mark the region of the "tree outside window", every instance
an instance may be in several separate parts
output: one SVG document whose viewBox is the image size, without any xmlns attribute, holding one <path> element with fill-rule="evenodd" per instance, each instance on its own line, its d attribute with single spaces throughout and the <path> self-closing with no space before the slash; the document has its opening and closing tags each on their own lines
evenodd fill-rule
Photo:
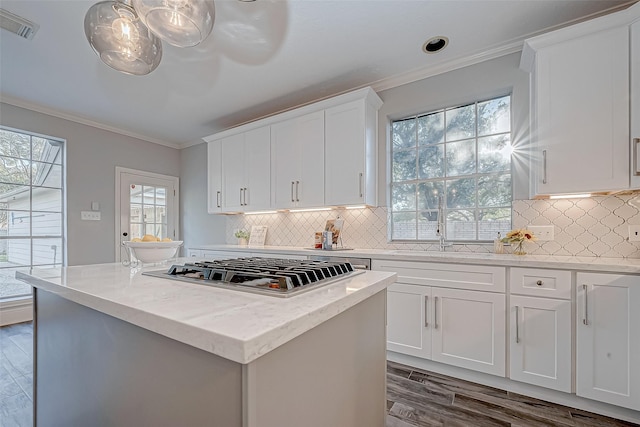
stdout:
<svg viewBox="0 0 640 427">
<path fill-rule="evenodd" d="M 504 233 L 511 228 L 511 201 L 512 197 L 511 180 L 511 130 L 510 95 L 465 105 L 453 107 L 399 120 L 392 121 L 391 192 L 391 240 L 437 240 L 436 230 L 439 195 L 444 196 L 446 231 L 446 239 L 462 241 L 484 241 L 493 240 L 499 231 Z"/>
</svg>

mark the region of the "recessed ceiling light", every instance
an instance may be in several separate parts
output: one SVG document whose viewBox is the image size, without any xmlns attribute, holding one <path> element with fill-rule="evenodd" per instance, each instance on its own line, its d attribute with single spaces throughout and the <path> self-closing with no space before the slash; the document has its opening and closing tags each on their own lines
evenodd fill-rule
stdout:
<svg viewBox="0 0 640 427">
<path fill-rule="evenodd" d="M 448 45 L 449 41 L 448 37 L 440 36 L 435 36 L 426 41 L 423 45 L 422 48 L 423 51 L 428 54 L 432 54 L 440 51 Z"/>
</svg>

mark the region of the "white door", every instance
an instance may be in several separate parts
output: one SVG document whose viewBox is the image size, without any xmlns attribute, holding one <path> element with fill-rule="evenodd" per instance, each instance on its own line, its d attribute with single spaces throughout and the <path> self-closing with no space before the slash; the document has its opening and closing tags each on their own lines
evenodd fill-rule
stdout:
<svg viewBox="0 0 640 427">
<path fill-rule="evenodd" d="M 116 167 L 116 213 L 116 233 L 115 246 L 116 262 L 122 260 L 126 255 L 120 242 L 149 234 L 162 238 L 166 237 L 179 241 L 178 228 L 178 178 L 174 177 L 129 169 Z"/>
<path fill-rule="evenodd" d="M 578 272 L 577 277 L 577 306 L 576 395 L 640 411 L 640 275 L 620 275 Z"/>
<path fill-rule="evenodd" d="M 616 190 L 628 188 L 629 184 L 629 37 L 628 27 L 621 27 L 574 39 L 541 50 L 536 54 L 537 68 L 537 130 L 542 161 L 538 184 L 538 194 L 568 193 Z"/>
<path fill-rule="evenodd" d="M 325 199 L 327 205 L 344 205 L 364 203 L 365 141 L 365 110 L 364 101 L 355 101 L 344 105 L 335 107 L 325 110 L 325 154 L 326 158 L 325 179 Z"/>
<path fill-rule="evenodd" d="M 501 376 L 505 376 L 505 362 L 506 306 L 504 294 L 453 289 L 439 288 L 432 288 L 432 295 L 434 306 L 434 320 L 432 334 L 432 360 L 477 371 Z"/>
<path fill-rule="evenodd" d="M 510 307 L 510 379 L 570 393 L 571 385 L 571 300 L 565 300 L 538 298 L 512 295 Z"/>
<path fill-rule="evenodd" d="M 243 195 L 245 162 L 244 156 L 245 152 L 244 147 L 244 133 L 231 136 L 221 140 L 222 146 L 222 176 L 224 200 L 223 207 L 223 211 L 228 212 L 239 211 L 243 211 Z"/>
<path fill-rule="evenodd" d="M 245 204 L 244 210 L 256 211 L 257 210 L 266 210 L 270 208 L 271 192 L 271 185 L 270 181 L 271 171 L 270 155 L 271 157 L 270 141 L 271 135 L 269 127 L 262 127 L 245 133 L 245 187 L 243 200 Z"/>
<path fill-rule="evenodd" d="M 296 207 L 295 194 L 296 180 L 299 184 L 300 156 L 300 147 L 297 130 L 297 119 L 291 119 L 271 126 L 271 178 L 272 206 L 276 209 Z"/>
<path fill-rule="evenodd" d="M 207 171 L 208 185 L 208 213 L 218 213 L 222 211 L 223 202 L 222 179 L 222 140 L 216 140 L 207 143 L 208 160 L 208 167 Z"/>
<path fill-rule="evenodd" d="M 324 174 L 325 166 L 324 143 L 324 110 L 298 118 L 299 122 L 300 166 L 300 182 L 296 183 L 295 194 L 296 203 L 301 207 L 320 207 L 325 205 L 324 200 Z M 332 159 L 326 159 L 329 163 Z"/>
<path fill-rule="evenodd" d="M 433 321 L 433 312 L 431 298 L 431 287 L 425 286 L 396 283 L 387 288 L 387 349 L 391 351 L 424 358 L 431 358 L 431 333 Z"/>
<path fill-rule="evenodd" d="M 634 23 L 631 27 L 631 63 L 630 67 L 631 71 L 631 124 L 632 152 L 631 166 L 632 170 L 631 187 L 634 189 L 640 189 L 640 20 Z"/>
</svg>

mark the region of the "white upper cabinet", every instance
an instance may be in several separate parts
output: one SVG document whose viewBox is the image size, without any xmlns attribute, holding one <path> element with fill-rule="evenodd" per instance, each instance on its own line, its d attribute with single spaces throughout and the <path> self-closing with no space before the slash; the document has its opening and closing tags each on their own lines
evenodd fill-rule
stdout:
<svg viewBox="0 0 640 427">
<path fill-rule="evenodd" d="M 366 98 L 330 108 L 325 110 L 325 204 L 332 206 L 359 205 L 364 204 L 372 206 L 377 206 L 376 176 L 377 158 L 376 154 L 377 148 L 376 130 L 377 126 L 377 111 L 383 103 L 372 90 Z"/>
<path fill-rule="evenodd" d="M 272 182 L 272 205 L 276 208 L 294 208 L 319 207 L 324 205 L 324 111 L 319 111 L 271 125 L 271 168 L 273 172 L 271 176 Z"/>
<path fill-rule="evenodd" d="M 237 212 L 270 209 L 270 132 L 269 127 L 256 129 L 221 139 L 222 161 L 223 203 L 222 212 Z"/>
<path fill-rule="evenodd" d="M 203 138 L 209 143 L 208 196 L 210 213 L 223 213 L 332 206 L 376 205 L 376 192 L 377 111 L 383 103 L 371 88 L 364 88 L 269 117 Z"/>
<path fill-rule="evenodd" d="M 631 25 L 631 113 L 631 136 L 632 140 L 631 161 L 631 187 L 634 189 L 640 189 L 640 19 Z"/>
<path fill-rule="evenodd" d="M 222 212 L 222 171 L 221 167 L 222 163 L 222 158 L 221 143 L 218 139 L 207 143 L 208 165 L 207 178 L 208 176 L 208 213 L 218 213 Z"/>
<path fill-rule="evenodd" d="M 576 395 L 640 411 L 640 309 L 640 275 L 620 275 L 578 272 L 577 277 L 577 288 Z"/>
<path fill-rule="evenodd" d="M 626 10 L 546 34 L 526 41 L 520 66 L 531 72 L 531 105 L 532 171 L 531 190 L 532 196 L 616 191 L 630 188 L 630 128 L 629 77 L 630 53 L 629 26 L 633 15 L 640 15 L 640 8 L 635 6 Z"/>
</svg>

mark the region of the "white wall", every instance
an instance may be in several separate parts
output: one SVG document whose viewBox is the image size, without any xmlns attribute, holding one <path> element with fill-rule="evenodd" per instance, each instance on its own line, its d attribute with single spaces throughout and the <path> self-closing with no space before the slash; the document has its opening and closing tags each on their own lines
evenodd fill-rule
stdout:
<svg viewBox="0 0 640 427">
<path fill-rule="evenodd" d="M 179 150 L 96 128 L 18 107 L 0 103 L 0 124 L 10 127 L 66 140 L 66 187 L 67 209 L 67 265 L 74 265 L 113 262 L 116 238 L 115 227 L 115 167 L 118 166 L 175 176 L 180 175 L 180 154 Z M 81 210 L 90 210 L 92 201 L 100 202 L 101 221 L 80 221 Z"/>
<path fill-rule="evenodd" d="M 520 52 L 498 58 L 379 92 L 378 94 L 384 102 L 378 114 L 378 173 L 379 205 L 388 207 L 387 196 L 387 158 L 388 148 L 387 143 L 390 133 L 390 122 L 396 119 L 457 105 L 461 105 L 505 94 L 512 93 L 512 131 L 514 148 L 527 147 L 529 135 L 529 74 L 519 69 Z M 523 155 L 515 155 L 513 165 L 514 199 L 525 199 L 529 197 L 528 184 L 529 169 Z"/>
</svg>

